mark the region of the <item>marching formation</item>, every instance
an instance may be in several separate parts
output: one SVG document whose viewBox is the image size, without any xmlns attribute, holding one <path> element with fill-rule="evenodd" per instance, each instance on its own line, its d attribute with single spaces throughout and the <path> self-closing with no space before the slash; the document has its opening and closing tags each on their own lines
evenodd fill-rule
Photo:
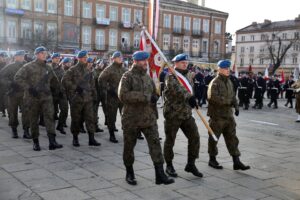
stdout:
<svg viewBox="0 0 300 200">
<path fill-rule="evenodd" d="M 123 134 L 124 147 L 123 152 L 123 161 L 126 168 L 126 182 L 131 185 L 137 184 L 134 172 L 134 149 L 138 139 L 144 139 L 142 133 L 148 144 L 150 154 L 155 170 L 156 184 L 174 184 L 174 179 L 178 176 L 173 162 L 174 156 L 173 150 L 178 130 L 181 129 L 187 139 L 187 163 L 184 170 L 198 177 L 204 177 L 195 164 L 199 157 L 200 141 L 199 131 L 192 113 L 196 109 L 208 103 L 209 125 L 218 139 L 223 134 L 228 151 L 233 158 L 233 170 L 248 170 L 251 166 L 244 165 L 240 160 L 239 142 L 236 132 L 236 123 L 233 115 L 239 116 L 239 108 L 249 109 L 250 100 L 254 95 L 255 101 L 253 108 L 262 109 L 265 91 L 270 99 L 268 106 L 278 107 L 277 100 L 282 91 L 286 91 L 287 106 L 293 107 L 293 97 L 297 98 L 296 108 L 299 115 L 297 119 L 300 123 L 300 81 L 294 83 L 292 75 L 282 87 L 276 75 L 266 82 L 261 73 L 254 77 L 244 74 L 239 78 L 230 73 L 231 61 L 221 60 L 218 64 L 218 69 L 215 75 L 206 70 L 195 69 L 193 74 L 189 68 L 188 56 L 179 53 L 173 60 L 174 66 L 163 70 L 160 77 L 161 93 L 157 92 L 155 84 L 148 74 L 148 61 L 150 54 L 144 51 L 136 51 L 132 57 L 133 63 L 127 71 L 123 66 L 123 58 L 121 52 L 117 51 L 112 54 L 110 65 L 90 58 L 87 51 L 80 51 L 75 60 L 66 57 L 62 58 L 59 53 L 54 53 L 49 57 L 47 49 L 43 47 L 36 47 L 33 61 L 25 62 L 25 51 L 17 51 L 12 63 L 6 63 L 0 54 L 0 90 L 0 107 L 4 118 L 8 110 L 9 125 L 12 131 L 12 138 L 18 138 L 18 113 L 21 112 L 23 132 L 23 139 L 33 139 L 33 151 L 40 151 L 39 134 L 39 125 L 45 126 L 49 140 L 49 150 L 64 148 L 56 140 L 56 130 L 62 134 L 66 135 L 67 119 L 70 111 L 71 120 L 70 129 L 73 137 L 72 143 L 73 147 L 80 147 L 79 133 L 87 132 L 89 140 L 88 146 L 98 146 L 102 145 L 95 139 L 95 133 L 105 131 L 99 127 L 99 121 L 103 120 L 108 129 L 110 143 L 118 143 L 115 132 L 119 131 L 116 125 L 117 115 L 120 111 Z M 218 150 L 216 141 L 210 135 L 208 141 L 209 166 L 216 169 L 223 169 L 222 165 L 217 160 Z M 162 95 L 163 99 L 163 108 L 165 141 L 162 149 L 159 135 L 157 121 L 158 117 L 157 102 Z M 98 112 L 101 103 L 105 119 L 99 119 Z M 164 162 L 166 162 L 166 170 L 164 170 Z"/>
</svg>

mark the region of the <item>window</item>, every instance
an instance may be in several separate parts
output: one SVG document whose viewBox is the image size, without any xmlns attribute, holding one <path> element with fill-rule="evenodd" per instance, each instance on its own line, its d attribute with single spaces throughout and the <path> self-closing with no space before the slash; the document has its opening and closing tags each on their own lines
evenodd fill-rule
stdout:
<svg viewBox="0 0 300 200">
<path fill-rule="evenodd" d="M 245 36 L 241 36 L 241 40 L 242 42 L 245 41 Z"/>
<path fill-rule="evenodd" d="M 214 53 L 218 54 L 220 50 L 220 41 L 214 41 Z"/>
<path fill-rule="evenodd" d="M 294 34 L 294 38 L 297 39 L 299 39 L 299 32 L 295 32 Z"/>
<path fill-rule="evenodd" d="M 35 4 L 35 11 L 39 11 L 40 12 L 44 11 L 44 0 L 34 0 Z"/>
<path fill-rule="evenodd" d="M 261 40 L 263 41 L 267 39 L 266 35 L 264 34 L 261 35 Z"/>
<path fill-rule="evenodd" d="M 255 36 L 253 35 L 251 35 L 251 41 L 254 41 L 255 40 Z"/>
<path fill-rule="evenodd" d="M 264 63 L 264 59 L 262 58 L 260 58 L 260 64 L 263 65 Z"/>
<path fill-rule="evenodd" d="M 250 53 L 253 53 L 254 51 L 254 46 L 251 46 L 250 49 Z"/>
<path fill-rule="evenodd" d="M 183 48 L 184 52 L 189 53 L 190 49 L 190 38 L 188 37 L 184 37 L 183 42 Z"/>
<path fill-rule="evenodd" d="M 170 35 L 168 34 L 164 34 L 163 37 L 163 50 L 169 50 L 170 46 Z"/>
<path fill-rule="evenodd" d="M 201 19 L 197 18 L 193 18 L 193 33 L 196 34 L 200 34 L 201 29 L 200 25 L 201 23 Z"/>
<path fill-rule="evenodd" d="M 283 33 L 282 36 L 283 39 L 287 39 L 287 33 Z"/>
<path fill-rule="evenodd" d="M 264 47 L 261 47 L 260 49 L 260 53 L 264 53 L 264 49 L 265 51 Z"/>
<path fill-rule="evenodd" d="M 142 14 L 142 10 L 134 10 L 134 22 L 137 23 L 142 23 L 143 22 L 142 17 L 143 17 Z"/>
<path fill-rule="evenodd" d="M 206 40 L 202 42 L 202 51 L 203 53 L 207 53 L 208 51 L 208 41 Z"/>
<path fill-rule="evenodd" d="M 105 31 L 103 30 L 97 29 L 96 32 L 96 36 L 95 40 L 96 44 L 96 49 L 101 50 L 105 50 Z"/>
<path fill-rule="evenodd" d="M 32 39 L 32 22 L 29 20 L 22 20 L 21 23 L 21 38 L 26 39 Z"/>
<path fill-rule="evenodd" d="M 140 32 L 135 32 L 134 35 L 134 41 L 133 46 L 136 50 L 137 49 L 140 47 Z"/>
<path fill-rule="evenodd" d="M 96 7 L 96 18 L 98 18 L 102 19 L 106 18 L 106 5 L 97 4 Z"/>
<path fill-rule="evenodd" d="M 244 64 L 244 58 L 241 58 L 240 61 L 240 66 L 243 66 Z"/>
<path fill-rule="evenodd" d="M 57 0 L 48 0 L 47 9 L 48 9 L 48 13 L 56 13 L 57 11 L 57 3 L 56 5 Z"/>
<path fill-rule="evenodd" d="M 11 41 L 16 42 L 17 34 L 17 22 L 13 20 L 8 20 L 7 25 L 7 32 L 8 40 Z"/>
<path fill-rule="evenodd" d="M 91 27 L 87 26 L 83 26 L 82 31 L 82 35 L 83 35 L 82 39 L 82 43 L 88 45 L 92 44 L 91 43 Z"/>
<path fill-rule="evenodd" d="M 181 42 L 179 37 L 173 37 L 173 46 L 174 50 L 179 50 L 181 47 Z"/>
<path fill-rule="evenodd" d="M 0 14 L 0 37 L 3 37 L 4 35 L 4 21 L 2 16 Z"/>
<path fill-rule="evenodd" d="M 55 23 L 48 23 L 47 26 L 47 40 L 54 41 L 57 39 L 57 24 Z"/>
<path fill-rule="evenodd" d="M 113 21 L 118 21 L 118 7 L 112 6 L 110 6 L 110 20 Z"/>
<path fill-rule="evenodd" d="M 31 0 L 22 0 L 21 3 L 21 7 L 22 9 L 31 10 Z"/>
<path fill-rule="evenodd" d="M 250 63 L 249 64 L 253 65 L 254 61 L 254 59 L 252 58 L 250 58 Z"/>
<path fill-rule="evenodd" d="M 124 47 L 124 50 L 129 50 L 130 46 L 130 34 L 127 32 L 122 32 L 121 39 L 121 45 L 123 49 Z"/>
<path fill-rule="evenodd" d="M 73 2 L 73 0 L 65 0 L 64 5 L 64 12 L 66 16 L 73 16 L 73 9 L 74 11 L 73 5 L 74 7 Z"/>
<path fill-rule="evenodd" d="M 204 19 L 203 22 L 203 31 L 206 33 L 210 32 L 209 31 L 209 20 L 208 19 Z"/>
<path fill-rule="evenodd" d="M 193 39 L 192 42 L 192 56 L 199 56 L 199 54 L 200 40 L 198 39 Z"/>
<path fill-rule="evenodd" d="M 169 14 L 164 14 L 164 28 L 171 28 L 171 15 Z"/>
<path fill-rule="evenodd" d="M 125 23 L 131 23 L 131 9 L 129 8 L 122 8 L 122 22 Z"/>
<path fill-rule="evenodd" d="M 299 51 L 299 45 L 295 44 L 293 46 L 293 50 L 295 51 Z M 284 47 L 281 49 L 286 49 Z"/>
<path fill-rule="evenodd" d="M 245 51 L 245 47 L 241 47 L 241 53 L 244 53 Z"/>
<path fill-rule="evenodd" d="M 38 21 L 34 22 L 34 39 L 37 41 L 39 41 L 43 39 L 44 24 L 41 22 Z"/>
<path fill-rule="evenodd" d="M 184 29 L 188 31 L 190 31 L 191 22 L 191 18 L 189 17 L 184 17 Z"/>
<path fill-rule="evenodd" d="M 11 8 L 16 9 L 18 6 L 17 0 L 6 0 L 6 4 L 8 8 Z"/>
<path fill-rule="evenodd" d="M 215 33 L 217 34 L 221 34 L 222 30 L 222 22 L 220 21 L 215 21 Z"/>
<path fill-rule="evenodd" d="M 93 3 L 83 2 L 83 10 L 82 17 L 87 18 L 92 18 L 92 4 Z"/>
<path fill-rule="evenodd" d="M 117 30 L 110 30 L 109 33 L 109 49 L 112 50 L 116 50 L 117 48 Z"/>
<path fill-rule="evenodd" d="M 293 57 L 293 64 L 297 64 L 298 60 L 297 62 L 297 57 Z"/>
<path fill-rule="evenodd" d="M 182 22 L 182 16 L 178 16 L 174 15 L 174 26 L 173 24 L 174 31 L 180 33 L 181 32 Z"/>
</svg>

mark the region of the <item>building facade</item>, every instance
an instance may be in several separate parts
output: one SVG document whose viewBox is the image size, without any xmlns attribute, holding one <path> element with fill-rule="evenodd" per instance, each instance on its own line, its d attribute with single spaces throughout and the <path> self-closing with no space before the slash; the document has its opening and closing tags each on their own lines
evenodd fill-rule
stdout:
<svg viewBox="0 0 300 200">
<path fill-rule="evenodd" d="M 32 50 L 35 46 L 44 45 L 51 50 L 56 51 L 71 53 L 79 49 L 86 49 L 98 55 L 104 55 L 116 50 L 120 50 L 125 54 L 129 55 L 135 50 L 139 49 L 141 27 L 137 24 L 141 22 L 147 27 L 148 17 L 148 0 L 101 0 L 0 0 L 0 48 L 4 50 L 11 49 L 19 49 Z M 159 16 L 160 18 L 157 42 L 163 51 L 170 57 L 178 53 L 184 52 L 188 54 L 196 60 L 211 61 L 221 58 L 225 53 L 225 39 L 226 21 L 229 14 L 190 3 L 177 0 L 171 1 L 165 0 L 161 0 Z"/>
<path fill-rule="evenodd" d="M 286 53 L 282 60 L 281 67 L 287 72 L 292 71 L 295 67 L 299 66 L 300 60 L 300 18 L 299 16 L 293 20 L 282 21 L 274 22 L 269 21 L 271 20 L 266 20 L 262 23 L 253 22 L 252 24 L 236 32 L 236 66 L 240 68 L 240 70 L 247 69 L 251 64 L 253 71 L 264 71 L 266 67 L 271 66 L 274 64 L 270 57 L 271 54 L 268 48 L 272 47 L 273 52 L 272 54 L 278 54 L 275 56 L 281 56 L 283 51 L 287 48 L 289 44 L 292 44 Z"/>
</svg>

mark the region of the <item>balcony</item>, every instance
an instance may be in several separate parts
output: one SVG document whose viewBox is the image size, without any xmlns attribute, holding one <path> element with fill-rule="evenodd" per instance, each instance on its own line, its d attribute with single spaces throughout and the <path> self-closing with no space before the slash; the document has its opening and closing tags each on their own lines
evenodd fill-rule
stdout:
<svg viewBox="0 0 300 200">
<path fill-rule="evenodd" d="M 133 28 L 133 24 L 129 22 L 121 22 L 120 24 L 120 28 L 128 29 L 132 29 Z"/>
<path fill-rule="evenodd" d="M 192 32 L 192 36 L 197 37 L 203 37 L 203 31 L 197 30 L 193 30 Z"/>
<path fill-rule="evenodd" d="M 97 25 L 108 26 L 110 25 L 110 19 L 108 18 L 96 18 L 96 23 Z"/>
<path fill-rule="evenodd" d="M 185 29 L 181 28 L 174 27 L 173 30 L 173 34 L 176 35 L 184 35 L 184 30 Z"/>
</svg>

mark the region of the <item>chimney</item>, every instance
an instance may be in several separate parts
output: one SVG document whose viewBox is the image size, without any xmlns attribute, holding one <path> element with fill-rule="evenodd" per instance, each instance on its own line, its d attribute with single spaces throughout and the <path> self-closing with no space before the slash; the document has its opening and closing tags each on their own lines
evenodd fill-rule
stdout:
<svg viewBox="0 0 300 200">
<path fill-rule="evenodd" d="M 295 21 L 300 22 L 300 13 L 295 19 Z"/>
<path fill-rule="evenodd" d="M 197 5 L 199 5 L 199 0 L 187 0 L 187 2 Z M 204 1 L 204 5 L 205 4 L 205 0 L 202 0 L 202 5 Z"/>
<path fill-rule="evenodd" d="M 264 24 L 271 24 L 271 20 L 265 19 L 264 22 Z"/>
<path fill-rule="evenodd" d="M 203 7 L 205 7 L 205 0 L 202 0 L 201 5 Z"/>
<path fill-rule="evenodd" d="M 252 22 L 252 26 L 257 26 L 257 22 Z"/>
</svg>

